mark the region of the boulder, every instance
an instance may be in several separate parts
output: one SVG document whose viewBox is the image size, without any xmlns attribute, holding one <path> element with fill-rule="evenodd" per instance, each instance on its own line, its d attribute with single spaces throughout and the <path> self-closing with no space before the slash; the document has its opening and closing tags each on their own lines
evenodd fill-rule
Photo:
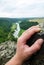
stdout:
<svg viewBox="0 0 44 65">
<path fill-rule="evenodd" d="M 5 42 L 0 44 L 0 65 L 3 65 L 8 61 L 15 55 L 16 47 L 16 42 L 8 41 Z"/>
</svg>

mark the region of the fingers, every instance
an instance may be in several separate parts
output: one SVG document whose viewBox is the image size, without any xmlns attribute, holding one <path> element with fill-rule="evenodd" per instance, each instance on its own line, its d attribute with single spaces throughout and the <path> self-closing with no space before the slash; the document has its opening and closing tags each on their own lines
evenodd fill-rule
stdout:
<svg viewBox="0 0 44 65">
<path fill-rule="evenodd" d="M 43 39 L 39 39 L 29 48 L 30 54 L 32 54 L 36 52 L 40 49 L 43 42 Z M 29 52 L 28 51 L 28 53 L 29 53 Z"/>
<path fill-rule="evenodd" d="M 32 26 L 32 27 L 28 29 L 21 35 L 19 39 L 21 42 L 25 42 L 35 33 L 40 31 L 40 30 L 39 26 Z"/>
</svg>

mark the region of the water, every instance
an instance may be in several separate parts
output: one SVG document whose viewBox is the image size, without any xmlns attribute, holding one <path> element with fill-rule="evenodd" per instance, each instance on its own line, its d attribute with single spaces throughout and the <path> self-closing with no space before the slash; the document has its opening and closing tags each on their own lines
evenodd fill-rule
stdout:
<svg viewBox="0 0 44 65">
<path fill-rule="evenodd" d="M 14 33 L 13 34 L 14 37 L 17 38 L 18 38 L 18 36 L 20 29 L 19 23 L 16 23 L 17 27 Z"/>
</svg>

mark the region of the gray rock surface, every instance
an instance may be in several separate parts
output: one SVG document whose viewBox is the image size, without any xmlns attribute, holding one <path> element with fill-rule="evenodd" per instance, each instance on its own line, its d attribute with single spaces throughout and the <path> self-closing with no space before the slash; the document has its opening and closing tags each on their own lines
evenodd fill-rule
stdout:
<svg viewBox="0 0 44 65">
<path fill-rule="evenodd" d="M 16 42 L 8 41 L 5 42 L 0 44 L 0 65 L 4 65 L 8 60 L 9 62 L 9 58 L 10 59 L 15 55 L 16 47 Z"/>
</svg>

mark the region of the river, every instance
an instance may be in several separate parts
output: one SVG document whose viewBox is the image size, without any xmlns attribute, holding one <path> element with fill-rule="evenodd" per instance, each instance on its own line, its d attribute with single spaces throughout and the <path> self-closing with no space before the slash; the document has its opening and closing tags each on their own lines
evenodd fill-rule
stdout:
<svg viewBox="0 0 44 65">
<path fill-rule="evenodd" d="M 14 33 L 13 34 L 14 37 L 17 38 L 18 38 L 18 36 L 20 29 L 19 23 L 16 23 L 17 27 Z"/>
</svg>

